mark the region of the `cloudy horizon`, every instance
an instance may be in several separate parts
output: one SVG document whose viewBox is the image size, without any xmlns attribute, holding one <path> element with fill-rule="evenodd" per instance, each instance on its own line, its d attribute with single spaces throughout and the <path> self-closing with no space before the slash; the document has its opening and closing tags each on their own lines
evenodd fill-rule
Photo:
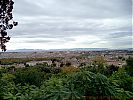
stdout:
<svg viewBox="0 0 133 100">
<path fill-rule="evenodd" d="M 11 39 L 9 43 L 7 43 L 7 50 L 20 49 L 52 49 L 75 48 L 109 48 L 113 49 L 124 48 L 132 48 L 133 44 L 132 37 L 133 39 L 132 32 L 132 0 L 76 0 L 22 0 L 14 0 L 15 3 L 14 6 L 13 12 L 14 20 L 19 22 L 19 25 L 12 30 L 9 31 L 9 35 L 11 36 Z"/>
</svg>

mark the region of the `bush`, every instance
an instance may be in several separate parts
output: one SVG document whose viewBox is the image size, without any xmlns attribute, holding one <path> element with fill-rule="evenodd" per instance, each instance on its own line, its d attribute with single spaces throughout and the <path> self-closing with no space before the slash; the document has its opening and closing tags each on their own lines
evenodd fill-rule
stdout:
<svg viewBox="0 0 133 100">
<path fill-rule="evenodd" d="M 42 95 L 43 92 L 37 87 L 33 85 L 30 85 L 26 84 L 23 86 L 22 87 L 19 83 L 18 85 L 12 85 L 13 88 L 8 91 L 8 92 L 3 95 L 3 99 L 6 100 L 42 100 L 41 97 L 43 94 Z"/>
<path fill-rule="evenodd" d="M 93 97 L 94 99 L 98 100 L 102 97 L 107 97 L 106 100 L 110 99 L 114 99 L 112 97 L 125 100 L 131 100 L 133 93 L 133 77 L 131 77 L 127 71 L 128 70 L 124 70 L 124 68 L 119 68 L 118 71 L 112 70 L 113 68 L 114 70 L 114 66 L 112 66 L 108 69 L 112 71 L 112 75 L 108 78 L 106 74 L 106 76 L 100 73 L 104 73 L 101 71 L 105 71 L 107 70 L 103 68 L 103 65 L 98 68 L 102 67 L 103 69 L 99 71 L 95 65 L 94 68 L 95 70 L 95 67 L 97 72 L 94 72 L 96 73 L 89 71 L 92 70 L 90 66 L 88 67 L 78 68 L 70 66 L 71 67 L 63 67 L 59 68 L 44 66 L 39 64 L 35 66 L 31 66 L 24 68 L 19 68 L 13 71 L 12 71 L 5 69 L 0 69 L 0 99 L 13 100 L 64 100 L 62 99 L 69 100 L 82 100 L 83 96 Z M 88 99 L 91 100 L 92 98 Z"/>
<path fill-rule="evenodd" d="M 70 86 L 69 87 L 73 84 L 74 86 L 74 90 L 75 88 L 77 92 L 83 96 L 83 95 L 86 96 L 95 96 L 93 97 L 100 96 L 115 96 L 116 94 L 115 88 L 112 83 L 106 76 L 99 73 L 97 74 L 87 71 L 83 71 L 85 70 L 78 72 L 73 75 L 71 75 L 70 79 L 69 77 L 67 81 Z"/>
<path fill-rule="evenodd" d="M 107 71 L 109 75 L 113 74 L 113 72 L 118 71 L 119 67 L 118 67 L 114 65 L 110 65 L 107 67 Z"/>
<path fill-rule="evenodd" d="M 24 85 L 26 83 L 32 85 L 40 86 L 43 80 L 45 80 L 45 76 L 44 78 L 45 73 L 42 72 L 38 69 L 34 67 L 30 67 L 32 68 L 25 68 L 17 70 L 15 74 L 16 78 L 14 81 L 16 84 L 22 83 L 20 84 Z"/>
<path fill-rule="evenodd" d="M 125 68 L 130 76 L 133 76 L 133 57 L 129 57 L 126 61 L 127 64 L 126 68 Z"/>
<path fill-rule="evenodd" d="M 114 72 L 110 78 L 114 83 L 116 85 L 117 85 L 118 88 L 122 88 L 126 91 L 129 91 L 133 92 L 133 77 L 130 77 L 127 72 L 123 69 L 119 69 L 118 72 Z"/>
<path fill-rule="evenodd" d="M 61 70 L 62 73 L 71 73 L 79 71 L 79 68 L 73 67 L 74 66 L 70 66 L 68 67 L 62 67 Z"/>
</svg>

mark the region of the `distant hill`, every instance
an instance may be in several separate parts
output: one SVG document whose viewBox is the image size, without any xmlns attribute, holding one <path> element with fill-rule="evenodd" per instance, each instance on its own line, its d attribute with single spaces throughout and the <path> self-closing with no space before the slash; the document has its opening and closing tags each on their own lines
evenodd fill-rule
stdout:
<svg viewBox="0 0 133 100">
<path fill-rule="evenodd" d="M 68 49 L 51 49 L 47 50 L 43 49 L 21 49 L 11 50 L 7 50 L 7 52 L 36 52 L 49 51 L 98 51 L 111 50 L 127 50 L 132 51 L 133 49 L 131 48 L 129 48 L 125 49 L 127 48 L 123 49 L 115 49 L 101 48 L 72 48 Z"/>
<path fill-rule="evenodd" d="M 15 50 L 7 50 L 7 52 L 35 52 L 44 51 L 46 50 L 36 49 L 17 49 Z"/>
<path fill-rule="evenodd" d="M 47 51 L 97 51 L 110 50 L 106 48 L 72 48 L 70 49 L 51 49 Z"/>
</svg>

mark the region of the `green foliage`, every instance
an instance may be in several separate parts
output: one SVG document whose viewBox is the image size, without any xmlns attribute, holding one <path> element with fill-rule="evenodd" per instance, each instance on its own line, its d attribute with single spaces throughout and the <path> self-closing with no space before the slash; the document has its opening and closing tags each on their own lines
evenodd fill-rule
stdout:
<svg viewBox="0 0 133 100">
<path fill-rule="evenodd" d="M 2 77 L 2 74 L 7 73 L 8 73 L 8 69 L 4 68 L 0 68 L 0 77 Z"/>
<path fill-rule="evenodd" d="M 124 69 L 119 69 L 118 72 L 114 72 L 110 78 L 113 82 L 113 83 L 119 87 L 119 88 L 123 88 L 124 90 L 133 92 L 133 77 L 130 77 Z"/>
<path fill-rule="evenodd" d="M 71 66 L 67 67 L 67 66 L 63 67 L 61 69 L 62 74 L 63 73 L 68 73 L 66 74 L 70 73 L 77 72 L 81 69 Z"/>
<path fill-rule="evenodd" d="M 115 88 L 112 84 L 111 82 L 106 76 L 99 73 L 97 74 L 95 74 L 93 79 L 91 83 L 91 86 L 88 92 L 92 93 L 89 95 L 100 96 L 115 96 L 116 94 Z M 94 91 L 91 91 L 92 90 Z"/>
<path fill-rule="evenodd" d="M 2 80 L 11 81 L 9 82 L 13 81 L 14 78 L 15 80 L 15 76 L 12 74 L 7 73 L 3 73 L 2 76 L 1 80 L 2 78 Z"/>
<path fill-rule="evenodd" d="M 97 96 L 114 96 L 116 95 L 115 86 L 113 86 L 111 82 L 107 77 L 103 75 L 98 73 L 99 74 L 95 74 L 91 72 L 82 70 L 82 71 L 76 73 L 72 75 L 69 75 L 72 77 L 68 77 L 67 84 L 68 88 L 70 88 L 72 84 L 73 89 L 72 87 L 73 91 L 75 91 L 73 90 L 77 91 L 78 94 L 76 95 L 79 95 L 80 98 L 82 94 L 83 97 L 83 95 L 86 96 L 94 96 L 94 98 Z"/>
<path fill-rule="evenodd" d="M 42 85 L 41 89 L 44 89 L 45 87 L 46 93 L 45 99 L 46 97 L 46 99 L 55 100 L 76 100 L 80 99 L 82 95 L 80 95 L 80 93 L 73 87 L 75 87 L 74 84 L 68 84 L 71 82 L 68 82 L 68 78 L 64 79 L 65 78 L 58 78 L 52 77 L 51 79 L 47 81 Z"/>
<path fill-rule="evenodd" d="M 128 67 L 129 66 L 133 66 L 133 57 L 129 57 L 126 61 Z"/>
<path fill-rule="evenodd" d="M 100 73 L 105 75 L 109 75 L 108 72 L 108 70 L 106 66 L 102 65 L 98 65 L 95 63 L 91 64 L 93 65 L 88 65 L 84 68 L 83 69 L 87 70 L 94 73 Z"/>
<path fill-rule="evenodd" d="M 129 75 L 133 76 L 133 57 L 129 57 L 126 61 L 127 65 L 125 69 L 126 69 Z"/>
<path fill-rule="evenodd" d="M 87 90 L 90 84 L 92 79 L 93 79 L 94 73 L 87 71 L 81 71 L 76 73 L 75 73 L 68 78 L 68 83 L 70 84 L 74 84 L 75 88 L 77 89 L 80 94 L 84 95 L 86 90 L 86 88 Z"/>
<path fill-rule="evenodd" d="M 8 81 L 4 80 L 0 79 L 0 99 L 2 99 L 2 97 L 7 90 L 5 87 L 6 87 L 8 83 L 6 82 Z"/>
<path fill-rule="evenodd" d="M 86 96 L 93 97 L 93 99 L 99 100 L 101 96 L 103 96 L 101 97 L 107 96 L 107 100 L 117 99 L 122 100 L 130 100 L 132 99 L 133 91 L 133 77 L 131 77 L 127 71 L 122 68 L 117 71 L 113 71 L 113 74 L 105 73 L 108 69 L 104 68 L 104 64 L 99 65 L 99 67 L 95 66 L 91 68 L 90 66 L 88 67 L 77 68 L 71 67 L 63 67 L 61 68 L 51 67 L 46 64 L 39 64 L 35 66 L 30 66 L 23 68 L 19 68 L 12 71 L 13 68 L 9 68 L 5 69 L 4 68 L 0 69 L 0 99 L 9 100 L 80 100 L 84 99 L 83 96 Z M 91 69 L 93 68 L 97 70 L 95 70 Z M 61 71 L 64 70 L 65 72 Z M 88 100 L 92 100 L 92 97 L 91 99 Z"/>
<path fill-rule="evenodd" d="M 117 91 L 118 94 L 117 94 L 120 100 L 132 100 L 133 98 L 133 92 L 127 91 L 126 91 L 122 88 L 118 88 Z"/>
<path fill-rule="evenodd" d="M 41 72 L 39 68 L 33 67 L 27 67 L 29 68 L 20 69 L 19 68 L 15 74 L 16 78 L 14 81 L 17 85 L 18 84 L 20 83 L 24 85 L 26 83 L 32 85 L 40 86 L 42 82 L 46 77 L 45 76 L 44 77 L 45 73 Z"/>
<path fill-rule="evenodd" d="M 54 100 L 64 100 L 65 97 L 66 99 L 65 95 L 67 90 L 63 85 L 62 79 L 54 78 L 49 79 L 51 80 L 46 81 L 42 87 L 40 88 L 45 89 L 46 89 L 46 94 L 45 98 L 47 99 Z"/>
<path fill-rule="evenodd" d="M 113 65 L 109 65 L 107 68 L 107 74 L 111 75 L 112 74 L 114 73 L 112 72 L 118 71 L 119 67 L 112 64 Z"/>
<path fill-rule="evenodd" d="M 31 85 L 25 84 L 25 86 L 22 86 L 19 84 L 15 86 L 14 84 L 12 87 L 15 87 L 10 90 L 8 90 L 10 91 L 3 96 L 4 99 L 13 100 L 35 100 L 35 99 L 39 100 L 40 99 L 42 94 L 41 95 L 41 90 L 37 87 L 33 85 Z"/>
<path fill-rule="evenodd" d="M 104 66 L 106 63 L 106 61 L 104 57 L 102 56 L 96 56 L 96 58 L 95 58 L 93 63 L 96 65 L 98 65 L 100 67 Z"/>
</svg>

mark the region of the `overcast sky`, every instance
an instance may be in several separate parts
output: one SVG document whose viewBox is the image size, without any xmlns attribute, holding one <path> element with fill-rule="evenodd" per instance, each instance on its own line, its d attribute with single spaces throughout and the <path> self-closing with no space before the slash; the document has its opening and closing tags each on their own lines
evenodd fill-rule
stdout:
<svg viewBox="0 0 133 100">
<path fill-rule="evenodd" d="M 9 43 L 7 43 L 7 49 L 43 49 L 50 49 L 73 48 L 115 48 L 113 49 L 122 48 L 131 48 L 132 46 L 132 0 L 14 0 L 15 4 L 14 5 L 14 10 L 13 14 L 14 16 L 14 20 L 19 22 L 19 25 L 9 32 L 9 35 L 12 37 Z"/>
</svg>

